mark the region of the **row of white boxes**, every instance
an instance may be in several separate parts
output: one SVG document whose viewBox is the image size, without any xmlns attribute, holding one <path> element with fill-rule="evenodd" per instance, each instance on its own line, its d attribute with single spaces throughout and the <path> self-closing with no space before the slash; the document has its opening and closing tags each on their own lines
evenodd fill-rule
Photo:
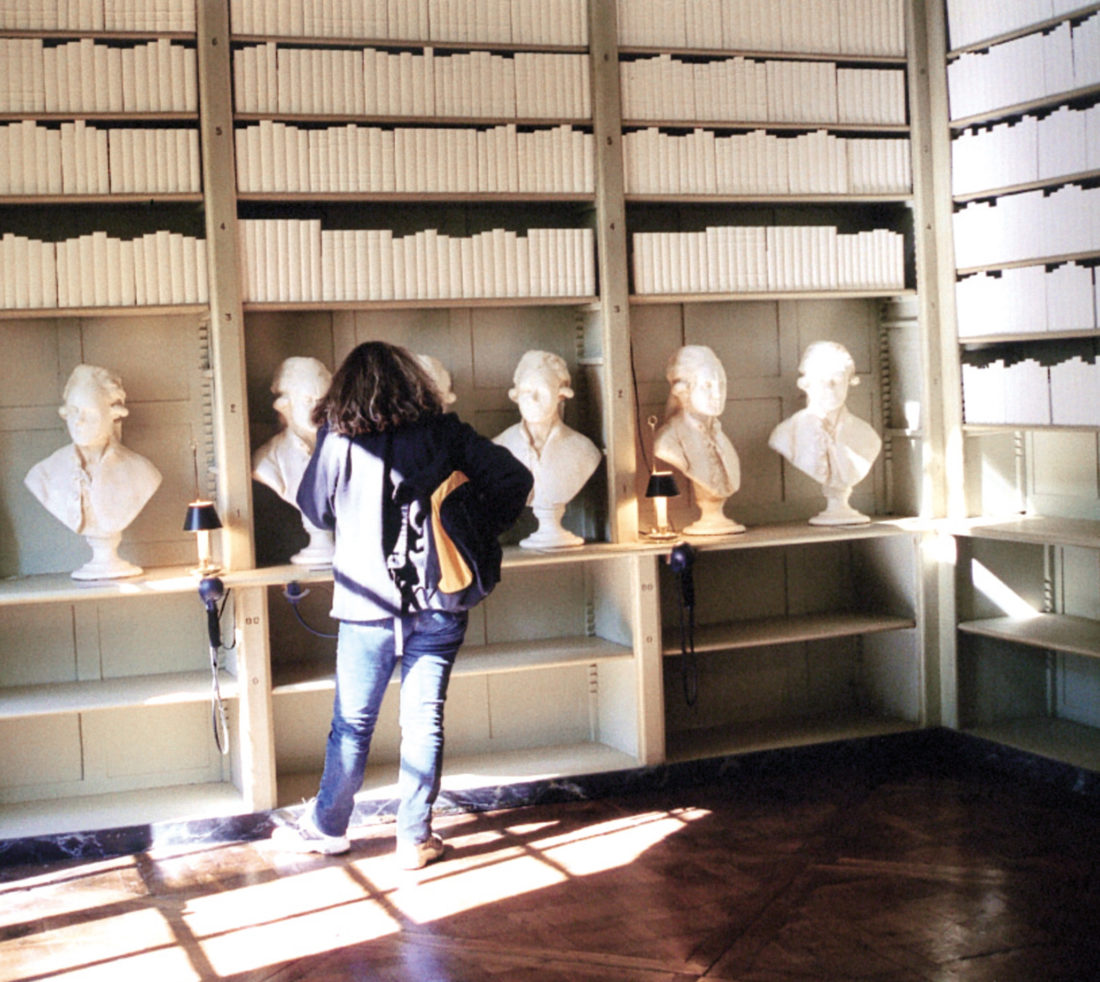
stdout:
<svg viewBox="0 0 1100 982">
<path fill-rule="evenodd" d="M 235 34 L 295 37 L 414 40 L 584 46 L 588 39 L 587 0 L 230 0 L 231 29 Z"/>
<path fill-rule="evenodd" d="M 1014 121 L 958 133 L 952 140 L 952 186 L 954 194 L 961 195 L 1076 174 L 1100 169 L 1100 105 L 1082 109 L 1063 105 L 1046 116 L 1025 115 Z"/>
<path fill-rule="evenodd" d="M 1100 83 L 1100 14 L 1095 14 L 1079 23 L 1064 22 L 1049 32 L 1031 34 L 993 46 L 984 51 L 967 52 L 950 62 L 947 67 L 950 115 L 954 121 Z"/>
<path fill-rule="evenodd" d="M 903 0 L 832 0 L 828 4 L 815 0 L 697 0 L 688 4 L 674 0 L 617 0 L 618 38 L 620 45 L 692 48 L 710 50 L 789 52 L 901 56 L 906 52 Z"/>
<path fill-rule="evenodd" d="M 480 51 L 441 54 L 429 47 L 418 53 L 411 51 L 389 52 L 377 48 L 345 49 L 285 47 L 271 42 L 235 48 L 233 59 L 235 109 L 239 113 L 332 114 L 363 116 L 396 116 L 583 119 L 592 115 L 588 55 L 521 51 L 509 56 Z"/>
<path fill-rule="evenodd" d="M 53 0 L 0 0 L 0 29 L 31 30 L 132 32 L 145 31 L 192 32 L 196 29 L 196 0 Z"/>
<path fill-rule="evenodd" d="M 700 61 L 662 55 L 621 61 L 622 116 L 626 120 L 724 121 L 878 124 L 902 125 L 906 122 L 905 71 L 889 68 L 841 68 L 831 61 L 760 61 L 739 57 Z"/>
<path fill-rule="evenodd" d="M 1093 330 L 1100 326 L 1100 283 L 1096 282 L 1096 268 L 1069 262 L 1049 268 L 1043 265 L 1010 268 L 995 273 L 981 272 L 960 278 L 956 284 L 956 315 L 959 338 L 968 338 L 985 336 Z"/>
<path fill-rule="evenodd" d="M 404 128 L 386 129 L 349 124 L 341 127 L 303 128 L 263 119 L 257 124 L 235 130 L 238 189 L 242 191 L 365 192 L 471 192 L 592 193 L 595 189 L 594 135 L 567 126 L 518 132 L 514 123 L 483 129 L 461 128 Z"/>
<path fill-rule="evenodd" d="M 994 201 L 972 201 L 954 213 L 953 224 L 956 265 L 958 270 L 1012 263 L 1043 257 L 1069 256 L 1100 251 L 1100 188 L 1084 188 L 1075 184 L 1068 184 L 1048 193 L 1038 190 L 1001 196 Z"/>
<path fill-rule="evenodd" d="M 0 286 L 4 309 L 111 307 L 197 303 L 208 301 L 206 240 L 165 230 L 160 230 L 130 239 L 121 239 L 100 231 L 61 241 L 42 241 L 6 232 L 0 239 Z"/>
<path fill-rule="evenodd" d="M 54 128 L 27 120 L 0 126 L 0 160 L 8 161 L 8 167 L 0 167 L 0 194 L 95 194 L 200 192 L 201 174 L 198 132 L 194 127 L 168 128 L 96 128 L 79 119 Z"/>
<path fill-rule="evenodd" d="M 652 127 L 623 133 L 624 177 L 626 193 L 732 194 L 903 193 L 911 191 L 910 140 L 902 139 L 841 138 L 822 130 L 794 136 L 781 136 L 761 130 L 721 137 L 711 130 L 697 129 L 685 135 L 668 134 Z"/>
<path fill-rule="evenodd" d="M 0 38 L 0 112 L 25 113 L 101 113 L 198 112 L 196 48 L 162 38 L 123 47 L 83 38 L 58 44 L 44 44 L 40 38 Z"/>
<path fill-rule="evenodd" d="M 883 228 L 842 235 L 833 226 L 711 226 L 701 232 L 637 232 L 632 235 L 634 293 L 642 295 L 883 289 L 900 290 L 904 288 L 904 236 Z"/>
<path fill-rule="evenodd" d="M 585 228 L 526 229 L 523 234 L 499 228 L 468 236 L 449 236 L 431 228 L 402 236 L 387 229 L 323 229 L 319 220 L 273 219 L 243 219 L 239 222 L 242 245 L 243 299 L 255 302 L 327 302 L 349 300 L 368 301 L 550 297 L 592 297 L 595 293 L 595 247 L 593 230 Z"/>
<path fill-rule="evenodd" d="M 1085 4 L 1080 0 L 948 0 L 947 8 L 950 48 L 956 49 L 1016 31 L 1081 9 Z"/>
<path fill-rule="evenodd" d="M 1031 357 L 1009 362 L 1002 359 L 979 365 L 963 363 L 962 370 L 964 421 L 969 424 L 994 424 L 1100 426 L 1100 360 L 1074 356 L 1048 366 Z"/>
</svg>

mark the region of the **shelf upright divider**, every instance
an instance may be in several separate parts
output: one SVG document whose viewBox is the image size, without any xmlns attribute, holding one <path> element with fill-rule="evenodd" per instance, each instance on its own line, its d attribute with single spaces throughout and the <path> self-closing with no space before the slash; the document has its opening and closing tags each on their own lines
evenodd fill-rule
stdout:
<svg viewBox="0 0 1100 982">
<path fill-rule="evenodd" d="M 962 518 L 965 514 L 961 387 L 958 347 L 955 336 L 955 277 L 953 241 L 941 231 L 952 227 L 951 154 L 946 77 L 946 21 L 944 0 L 915 0 L 907 5 L 910 102 L 914 190 L 914 232 L 918 299 L 921 325 L 924 403 L 922 410 L 924 487 L 920 494 L 922 518 Z M 924 628 L 924 683 L 928 725 L 957 725 L 955 599 L 954 567 L 949 554 L 955 545 L 951 537 L 929 533 L 919 561 Z"/>
<path fill-rule="evenodd" d="M 231 570 L 249 570 L 255 567 L 249 433 L 235 172 L 230 29 L 227 5 L 219 0 L 198 0 L 198 76 L 201 107 L 200 126 L 209 282 L 213 384 L 216 407 L 214 418 L 218 509 L 225 527 L 222 534 L 222 561 Z M 270 658 L 266 592 L 263 586 L 238 586 L 234 591 L 234 603 L 239 701 L 241 772 L 237 777 L 247 811 L 257 812 L 276 805 L 276 784 Z"/>
<path fill-rule="evenodd" d="M 610 535 L 612 542 L 634 541 L 639 533 L 635 486 L 637 426 L 631 371 L 627 232 L 624 195 L 621 106 L 616 3 L 592 1 L 588 2 L 594 139 L 596 159 L 596 233 L 599 309 L 603 362 L 602 377 Z"/>
</svg>

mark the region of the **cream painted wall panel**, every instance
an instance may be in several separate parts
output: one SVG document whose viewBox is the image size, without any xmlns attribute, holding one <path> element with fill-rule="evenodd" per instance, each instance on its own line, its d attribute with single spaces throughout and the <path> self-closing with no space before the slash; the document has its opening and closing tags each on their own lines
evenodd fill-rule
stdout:
<svg viewBox="0 0 1100 982">
<path fill-rule="evenodd" d="M 491 735 L 493 747 L 499 750 L 589 741 L 594 721 L 588 688 L 588 670 L 585 665 L 571 668 L 495 675 L 488 678 Z"/>
<path fill-rule="evenodd" d="M 586 633 L 586 609 L 589 587 L 585 566 L 563 566 L 543 567 L 533 571 L 505 570 L 502 581 L 482 605 L 486 619 L 486 642 L 491 643 L 581 635 Z"/>
<path fill-rule="evenodd" d="M 81 779 L 80 723 L 76 714 L 59 717 L 0 721 L 0 745 L 6 749 L 0 756 L 0 801 L 15 801 L 37 796 L 32 789 L 38 789 L 51 784 L 70 784 Z"/>
<path fill-rule="evenodd" d="M 860 598 L 853 597 L 852 580 L 852 551 L 846 543 L 796 547 L 785 551 L 787 612 L 793 614 L 816 613 L 833 610 L 861 609 Z"/>
<path fill-rule="evenodd" d="M 214 743 L 209 704 L 197 703 L 82 714 L 82 727 L 86 784 L 89 792 L 221 781 L 228 777 L 228 766 Z M 235 730 L 235 702 L 230 716 Z"/>
<path fill-rule="evenodd" d="M 1003 616 L 1017 612 L 1021 604 L 1036 612 L 1044 610 L 1044 566 L 1043 547 L 1030 544 L 972 539 L 962 544 L 959 552 L 960 574 L 959 616 L 961 620 Z"/>
<path fill-rule="evenodd" d="M 0 707 L 4 700 L 3 687 L 75 681 L 77 676 L 72 607 L 61 604 L 47 604 L 28 607 L 3 606 L 0 610 Z"/>
<path fill-rule="evenodd" d="M 919 631 L 915 630 L 904 630 L 865 635 L 861 640 L 863 648 L 862 675 L 862 692 L 872 711 L 889 718 L 900 718 L 914 723 L 921 722 L 922 668 Z"/>
<path fill-rule="evenodd" d="M 1031 450 L 1029 474 L 1030 478 L 1029 493 L 1037 499 L 1060 500 L 1062 508 L 1040 509 L 1052 514 L 1066 514 L 1095 519 L 1100 515 L 1100 466 L 1098 460 L 1100 437 L 1095 432 L 1035 431 L 1028 435 Z M 1072 499 L 1080 499 L 1076 505 L 1084 513 L 1069 511 L 1074 505 Z"/>
<path fill-rule="evenodd" d="M 124 600 L 98 605 L 99 619 L 99 635 L 103 678 L 112 678 L 168 672 L 197 671 L 210 666 L 203 608 L 197 596 L 177 595 L 164 598 L 157 606 L 156 613 L 151 615 L 147 604 Z"/>
<path fill-rule="evenodd" d="M 1084 617 L 1100 621 L 1100 548 L 1090 549 L 1075 547 L 1064 547 L 1062 551 L 1062 565 L 1060 581 L 1062 585 L 1063 603 L 1063 612 L 1075 616 Z"/>
<path fill-rule="evenodd" d="M 325 745 L 332 713 L 333 692 L 330 688 L 318 691 L 274 696 L 273 702 L 273 725 L 276 766 L 280 774 L 293 774 L 316 770 L 318 774 L 323 765 Z"/>
<path fill-rule="evenodd" d="M 777 616 L 786 612 L 786 573 L 782 550 L 768 549 L 753 549 L 723 552 L 702 552 L 697 554 L 694 570 L 695 594 L 695 615 L 697 625 L 719 624 L 748 618 Z M 663 562 L 660 568 L 660 582 L 662 622 L 666 645 L 669 641 L 679 644 L 679 589 L 676 577 Z"/>
</svg>

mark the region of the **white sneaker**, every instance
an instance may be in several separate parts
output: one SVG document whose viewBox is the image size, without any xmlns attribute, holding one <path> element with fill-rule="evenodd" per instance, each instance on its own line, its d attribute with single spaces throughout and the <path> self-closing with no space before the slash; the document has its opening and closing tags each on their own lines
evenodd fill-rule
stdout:
<svg viewBox="0 0 1100 982">
<path fill-rule="evenodd" d="M 324 833 L 314 824 L 311 809 L 307 808 L 295 825 L 278 825 L 273 831 L 271 841 L 280 848 L 289 851 L 305 853 L 316 853 L 324 855 L 337 855 L 349 852 L 350 842 L 346 836 L 331 836 Z"/>
<path fill-rule="evenodd" d="M 396 858 L 399 866 L 406 870 L 417 870 L 438 859 L 443 855 L 446 847 L 440 836 L 432 833 L 428 839 L 418 843 L 398 843 L 396 850 Z"/>
</svg>

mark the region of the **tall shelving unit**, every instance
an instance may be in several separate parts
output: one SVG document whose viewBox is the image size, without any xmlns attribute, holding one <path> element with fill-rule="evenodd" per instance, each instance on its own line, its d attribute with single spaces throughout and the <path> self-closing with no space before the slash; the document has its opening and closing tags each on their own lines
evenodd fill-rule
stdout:
<svg viewBox="0 0 1100 982">
<path fill-rule="evenodd" d="M 965 732 L 1077 767 L 1095 769 L 1100 758 L 1098 696 L 1100 689 L 1100 487 L 1097 483 L 1098 427 L 1096 384 L 1098 366 L 1095 267 L 1100 241 L 1095 232 L 1097 163 L 1085 140 L 1085 122 L 1098 114 L 1100 71 L 1088 58 L 1100 19 L 1098 5 L 1056 2 L 1026 11 L 1011 5 L 982 20 L 976 7 L 956 0 L 946 5 L 951 34 L 944 44 L 950 103 L 945 107 L 952 143 L 957 348 L 960 365 L 966 465 L 956 491 L 966 499 L 967 521 L 951 524 L 956 540 L 957 639 L 946 718 Z M 995 66 L 1010 66 L 1026 55 L 1041 55 L 1050 68 L 1042 90 L 1023 92 L 1007 83 Z M 989 216 L 1035 207 L 1035 221 L 1025 229 L 1006 225 L 999 253 L 984 251 L 975 236 Z M 1067 195 L 1080 197 L 1070 209 L 1060 206 Z"/>
<path fill-rule="evenodd" d="M 611 0 L 576 4 L 578 37 L 441 35 L 431 29 L 342 31 L 255 19 L 273 6 L 198 0 L 193 31 L 2 30 L 3 37 L 44 36 L 49 44 L 86 35 L 118 48 L 162 37 L 196 52 L 198 115 L 93 120 L 114 127 L 199 127 L 202 194 L 10 195 L 0 199 L 1 232 L 88 229 L 104 213 L 127 235 L 164 215 L 206 243 L 207 294 L 198 302 L 12 309 L 0 312 L 6 366 L 0 369 L 1 513 L 0 732 L 16 752 L 0 768 L 0 838 L 268 810 L 313 792 L 331 707 L 333 639 L 308 632 L 283 594 L 292 580 L 306 590 L 296 613 L 325 634 L 332 573 L 288 562 L 302 540 L 296 512 L 251 478 L 251 454 L 278 429 L 270 382 L 288 355 L 314 356 L 333 369 L 356 343 L 376 336 L 440 358 L 453 375 L 457 412 L 490 437 L 517 419 L 507 392 L 518 357 L 533 347 L 561 354 L 574 376 L 566 420 L 604 450 L 604 464 L 567 511 L 566 524 L 587 539 L 579 549 L 540 553 L 516 546 L 533 521 L 526 516 L 506 544 L 504 583 L 474 615 L 449 696 L 446 788 L 504 785 L 916 729 L 943 722 L 1012 742 L 989 666 L 1012 661 L 1012 692 L 1040 719 L 1039 701 L 1088 703 L 1096 653 L 1065 631 L 1095 625 L 1095 504 L 1044 471 L 1065 449 L 1095 460 L 1095 430 L 962 431 L 960 367 L 969 344 L 1032 344 L 1030 337 L 957 339 L 949 176 L 944 19 L 938 3 L 898 3 L 906 22 L 902 49 L 791 50 L 778 40 L 726 43 L 621 36 Z M 85 587 L 69 580 L 82 546 L 22 489 L 22 475 L 66 438 L 55 411 L 64 377 L 82 359 L 119 370 L 130 399 L 124 441 L 155 461 L 166 483 L 124 538 L 123 551 L 148 569 L 141 578 Z M 653 457 L 646 417 L 664 414 L 667 357 L 685 342 L 711 345 L 726 366 L 730 386 L 723 426 L 741 457 L 743 483 L 726 507 L 749 531 L 696 544 L 697 635 L 694 656 L 680 650 L 678 584 L 666 561 L 668 546 L 638 534 L 653 523 L 643 490 Z M 240 102 L 244 60 L 262 52 L 276 76 L 297 59 L 330 76 L 337 61 L 385 57 L 513 62 L 520 53 L 583 62 L 591 101 L 583 112 L 363 110 Z M 639 288 L 636 235 L 699 232 L 711 227 L 885 229 L 903 238 L 901 276 L 885 283 Z M 735 59 L 904 75 L 904 121 L 625 113 L 624 66 L 661 57 L 698 66 Z M 709 131 L 717 142 L 756 133 L 783 141 L 909 142 L 911 182 L 905 186 L 669 189 L 635 185 L 627 137 L 650 130 L 669 140 Z M 510 244 L 534 228 L 582 229 L 589 245 L 573 288 L 490 291 L 390 294 L 332 279 L 334 243 L 359 249 L 355 233 L 383 229 L 393 238 L 466 240 L 498 228 Z M 468 150 L 491 131 L 548 140 L 564 126 L 581 144 L 583 187 L 505 184 L 433 186 L 423 166 L 411 184 L 354 183 L 347 172 L 297 189 L 237 156 L 249 143 L 268 155 L 277 131 L 311 163 L 355 128 L 405 146 Z M 766 447 L 771 427 L 801 407 L 796 368 L 803 348 L 820 337 L 845 343 L 859 368 L 849 406 L 883 435 L 883 453 L 852 502 L 874 518 L 869 526 L 823 529 L 805 523 L 821 506 L 819 489 Z M 209 671 L 203 612 L 187 569 L 194 545 L 177 531 L 199 462 L 199 492 L 215 499 L 225 527 L 219 541 L 230 597 L 223 611 L 222 694 L 229 707 L 230 753 L 218 754 L 210 734 Z M 986 566 L 1036 574 L 1019 592 L 1038 592 L 1055 640 L 1008 624 L 946 559 L 945 541 Z M 964 441 L 969 475 L 1000 468 L 1054 523 L 950 524 L 944 539 L 924 519 L 990 512 L 972 486 L 955 480 Z M 320 283 L 302 276 L 293 295 L 257 289 L 258 222 L 309 232 L 295 241 L 320 244 Z M 392 796 L 397 748 L 392 698 L 377 733 L 365 795 Z M 1096 724 L 1071 706 L 1054 727 L 1091 737 Z M 695 513 L 688 493 L 672 503 L 672 519 L 681 528 Z M 1064 751 L 1063 757 L 1093 767 L 1093 757 Z M 1092 335 L 1057 340 L 1096 346 Z"/>
</svg>

